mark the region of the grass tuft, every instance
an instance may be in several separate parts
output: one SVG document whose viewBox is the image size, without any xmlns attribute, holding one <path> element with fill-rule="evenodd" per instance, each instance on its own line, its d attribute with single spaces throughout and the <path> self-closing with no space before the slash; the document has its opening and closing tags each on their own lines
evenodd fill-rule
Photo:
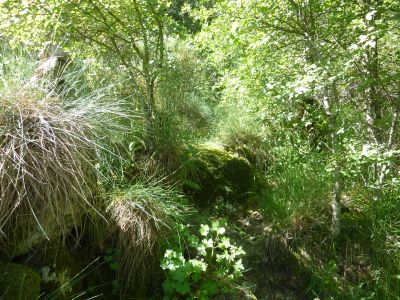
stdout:
<svg viewBox="0 0 400 300">
<path fill-rule="evenodd" d="M 96 184 L 96 178 L 94 166 L 95 153 L 90 128 L 85 122 L 84 118 L 72 112 L 67 112 L 52 98 L 41 98 L 24 90 L 12 95 L 0 95 L 0 154 L 2 158 L 0 165 L 0 229 L 3 233 L 16 226 L 17 219 L 20 227 L 22 219 L 17 216 L 32 216 L 44 235 L 49 239 L 48 233 L 41 220 L 52 216 L 61 230 L 66 230 L 62 215 L 67 211 L 71 211 L 73 217 L 77 217 L 83 206 L 93 206 L 92 199 Z"/>
<path fill-rule="evenodd" d="M 123 131 L 123 124 L 117 121 L 127 116 L 119 101 L 109 102 L 106 88 L 82 95 L 78 98 L 67 98 L 65 93 L 49 89 L 46 81 L 40 82 L 31 80 L 34 73 L 35 63 L 25 59 L 24 54 L 11 52 L 4 48 L 3 53 L 7 56 L 2 58 L 0 87 L 0 233 L 12 249 L 17 247 L 22 249 L 12 251 L 22 252 L 39 241 L 67 234 L 72 227 L 78 228 L 82 214 L 90 209 L 98 212 L 96 207 L 97 183 L 97 174 L 96 163 L 100 151 L 108 151 L 102 146 L 104 140 L 118 131 Z M 16 70 L 17 65 L 22 70 Z"/>
<path fill-rule="evenodd" d="M 112 200 L 108 208 L 111 217 L 115 224 L 116 238 L 116 247 L 120 257 L 120 265 L 119 276 L 123 285 L 135 282 L 142 282 L 147 279 L 156 263 L 158 247 L 157 246 L 160 241 L 168 237 L 182 219 L 183 213 L 187 208 L 183 202 L 183 197 L 172 187 L 167 186 L 163 182 L 154 179 L 144 183 L 139 182 L 134 184 L 125 190 L 121 190 L 114 193 Z"/>
</svg>

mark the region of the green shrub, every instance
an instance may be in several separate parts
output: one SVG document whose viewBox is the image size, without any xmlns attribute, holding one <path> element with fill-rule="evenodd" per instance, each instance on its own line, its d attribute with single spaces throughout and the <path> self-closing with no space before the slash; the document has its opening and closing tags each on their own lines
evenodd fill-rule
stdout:
<svg viewBox="0 0 400 300">
<path fill-rule="evenodd" d="M 83 213 L 94 210 L 100 216 L 98 198 L 98 171 L 97 164 L 101 151 L 107 151 L 103 145 L 105 141 L 111 140 L 125 128 L 120 121 L 129 118 L 124 110 L 124 102 L 111 97 L 106 86 L 97 90 L 88 90 L 77 97 L 66 91 L 53 89 L 48 79 L 33 76 L 38 63 L 32 56 L 19 49 L 12 49 L 3 45 L 3 55 L 0 59 L 0 152 L 1 156 L 0 173 L 1 206 L 0 213 L 0 229 L 4 234 L 1 239 L 9 244 L 6 250 L 16 255 L 25 253 L 30 248 L 43 241 L 62 236 L 67 236 L 72 228 L 78 229 Z M 68 78 L 69 86 L 64 86 L 66 90 L 82 84 L 81 89 L 87 88 L 81 80 L 82 73 L 75 74 L 59 74 Z"/>
<path fill-rule="evenodd" d="M 234 291 L 235 283 L 243 274 L 244 268 L 242 262 L 242 257 L 245 253 L 240 246 L 235 245 L 229 238 L 225 236 L 225 230 L 226 222 L 222 220 L 212 222 L 211 226 L 201 224 L 199 231 L 199 235 L 190 235 L 187 226 L 181 225 L 182 232 L 180 232 L 188 244 L 188 250 L 179 246 L 174 249 L 167 249 L 161 262 L 161 266 L 166 272 L 167 279 L 163 282 L 164 295 L 164 299 L 209 299 L 213 298 L 217 295 L 230 294 Z M 185 257 L 185 250 L 189 252 Z"/>
</svg>

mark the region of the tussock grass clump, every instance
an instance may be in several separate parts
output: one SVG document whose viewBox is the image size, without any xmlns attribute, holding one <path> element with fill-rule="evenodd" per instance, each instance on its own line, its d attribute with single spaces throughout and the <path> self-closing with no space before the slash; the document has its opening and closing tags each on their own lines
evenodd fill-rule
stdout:
<svg viewBox="0 0 400 300">
<path fill-rule="evenodd" d="M 56 90 L 52 89 L 48 79 L 40 78 L 33 80 L 38 64 L 35 57 L 21 49 L 12 49 L 6 44 L 0 44 L 1 55 L 0 61 L 0 241 L 6 242 L 15 255 L 24 253 L 30 247 L 46 239 L 65 235 L 73 228 L 78 226 L 82 215 L 90 209 L 100 215 L 95 206 L 95 201 L 98 189 L 97 185 L 99 172 L 96 166 L 102 153 L 113 155 L 107 145 L 114 142 L 126 129 L 124 125 L 129 119 L 124 101 L 116 101 L 112 85 L 94 89 L 85 80 L 86 65 L 72 72 L 66 71 L 58 76 L 65 83 Z"/>
<path fill-rule="evenodd" d="M 6 236 L 12 228 L 27 226 L 39 226 L 43 234 L 48 238 L 50 233 L 45 232 L 49 225 L 47 220 L 57 221 L 57 226 L 63 233 L 66 229 L 66 221 L 63 216 L 69 211 L 75 225 L 83 207 L 92 206 L 92 194 L 95 190 L 96 180 L 94 164 L 95 152 L 93 145 L 90 125 L 86 122 L 85 118 L 74 111 L 65 111 L 55 98 L 41 98 L 27 90 L 23 90 L 13 95 L 0 95 L 0 229 Z M 32 218 L 37 221 L 31 223 Z M 29 232 L 25 229 L 20 232 Z"/>
<path fill-rule="evenodd" d="M 143 282 L 150 275 L 157 257 L 158 243 L 165 238 L 171 233 L 182 218 L 183 212 L 186 208 L 182 201 L 182 197 L 173 187 L 169 187 L 161 182 L 152 180 L 151 182 L 143 183 L 136 183 L 125 190 L 116 192 L 108 208 L 111 217 L 115 224 L 116 240 L 116 245 L 120 258 L 120 268 L 119 273 L 122 283 L 128 284 L 139 281 Z"/>
</svg>

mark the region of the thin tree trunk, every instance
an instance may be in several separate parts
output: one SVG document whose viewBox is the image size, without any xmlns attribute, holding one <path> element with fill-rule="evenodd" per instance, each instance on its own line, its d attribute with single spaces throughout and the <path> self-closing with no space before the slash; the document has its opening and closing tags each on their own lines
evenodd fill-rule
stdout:
<svg viewBox="0 0 400 300">
<path fill-rule="evenodd" d="M 154 131 L 154 87 L 150 83 L 146 83 L 147 89 L 146 94 L 146 104 L 145 108 L 146 120 L 146 138 L 148 150 L 150 153 L 154 152 L 155 148 L 156 148 L 154 136 L 155 132 Z"/>
<path fill-rule="evenodd" d="M 331 230 L 334 237 L 339 236 L 341 229 L 341 200 L 342 188 L 340 164 L 339 164 L 338 159 L 339 141 L 337 132 L 336 115 L 332 110 L 331 103 L 339 104 L 339 97 L 335 81 L 330 87 L 326 87 L 324 94 L 325 95 L 319 96 L 319 100 L 323 107 L 329 123 L 331 144 L 331 155 L 332 153 L 334 167 L 332 173 L 333 182 L 331 203 L 332 211 L 332 217 Z M 305 8 L 297 7 L 299 11 L 298 15 L 300 16 L 304 25 L 304 39 L 307 51 L 306 52 L 306 61 L 313 64 L 319 65 L 322 59 L 318 48 L 316 44 L 316 24 L 311 6 L 315 4 L 312 0 Z"/>
<path fill-rule="evenodd" d="M 379 39 L 376 33 L 373 38 L 371 46 L 367 47 L 365 54 L 365 59 L 364 63 L 367 76 L 369 82 L 367 90 L 368 93 L 365 111 L 365 116 L 371 140 L 376 144 L 380 151 L 390 150 L 391 146 L 391 131 L 396 123 L 397 115 L 395 115 L 388 133 L 388 140 L 385 144 L 385 131 L 383 121 L 383 95 L 381 91 L 379 56 Z M 365 16 L 365 21 L 369 28 L 376 30 L 376 23 L 381 17 L 381 13 L 382 0 L 364 0 L 364 12 Z M 376 186 L 373 198 L 375 201 L 381 198 L 385 177 L 387 171 L 388 165 L 380 162 L 375 162 L 373 178 Z"/>
<path fill-rule="evenodd" d="M 341 172 L 340 165 L 338 159 L 339 141 L 337 131 L 336 117 L 332 110 L 331 105 L 329 101 L 328 95 L 326 95 L 323 100 L 323 105 L 325 112 L 328 117 L 329 121 L 329 125 L 331 133 L 331 145 L 333 161 L 334 167 L 332 172 L 333 184 L 331 205 L 332 209 L 332 218 L 331 229 L 333 236 L 337 237 L 340 233 L 341 229 L 341 206 L 342 208 L 341 199 L 342 189 Z M 339 96 L 337 90 L 336 83 L 334 82 L 331 87 L 334 101 L 338 104 Z"/>
<path fill-rule="evenodd" d="M 143 30 L 143 46 L 144 50 L 143 65 L 142 64 L 143 69 L 143 73 L 146 87 L 145 94 L 145 104 L 144 109 L 146 125 L 146 141 L 147 151 L 150 153 L 154 152 L 156 146 L 154 138 L 154 107 L 155 103 L 154 94 L 154 86 L 152 83 L 152 77 L 150 67 L 150 53 L 147 33 Z"/>
</svg>

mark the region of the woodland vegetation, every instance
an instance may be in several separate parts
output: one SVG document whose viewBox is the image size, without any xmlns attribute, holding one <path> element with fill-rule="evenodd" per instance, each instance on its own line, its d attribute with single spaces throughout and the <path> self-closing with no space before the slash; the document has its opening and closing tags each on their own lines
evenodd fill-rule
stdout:
<svg viewBox="0 0 400 300">
<path fill-rule="evenodd" d="M 395 0 L 8 0 L 0 0 L 0 299 L 400 299 L 400 2 Z"/>
</svg>

